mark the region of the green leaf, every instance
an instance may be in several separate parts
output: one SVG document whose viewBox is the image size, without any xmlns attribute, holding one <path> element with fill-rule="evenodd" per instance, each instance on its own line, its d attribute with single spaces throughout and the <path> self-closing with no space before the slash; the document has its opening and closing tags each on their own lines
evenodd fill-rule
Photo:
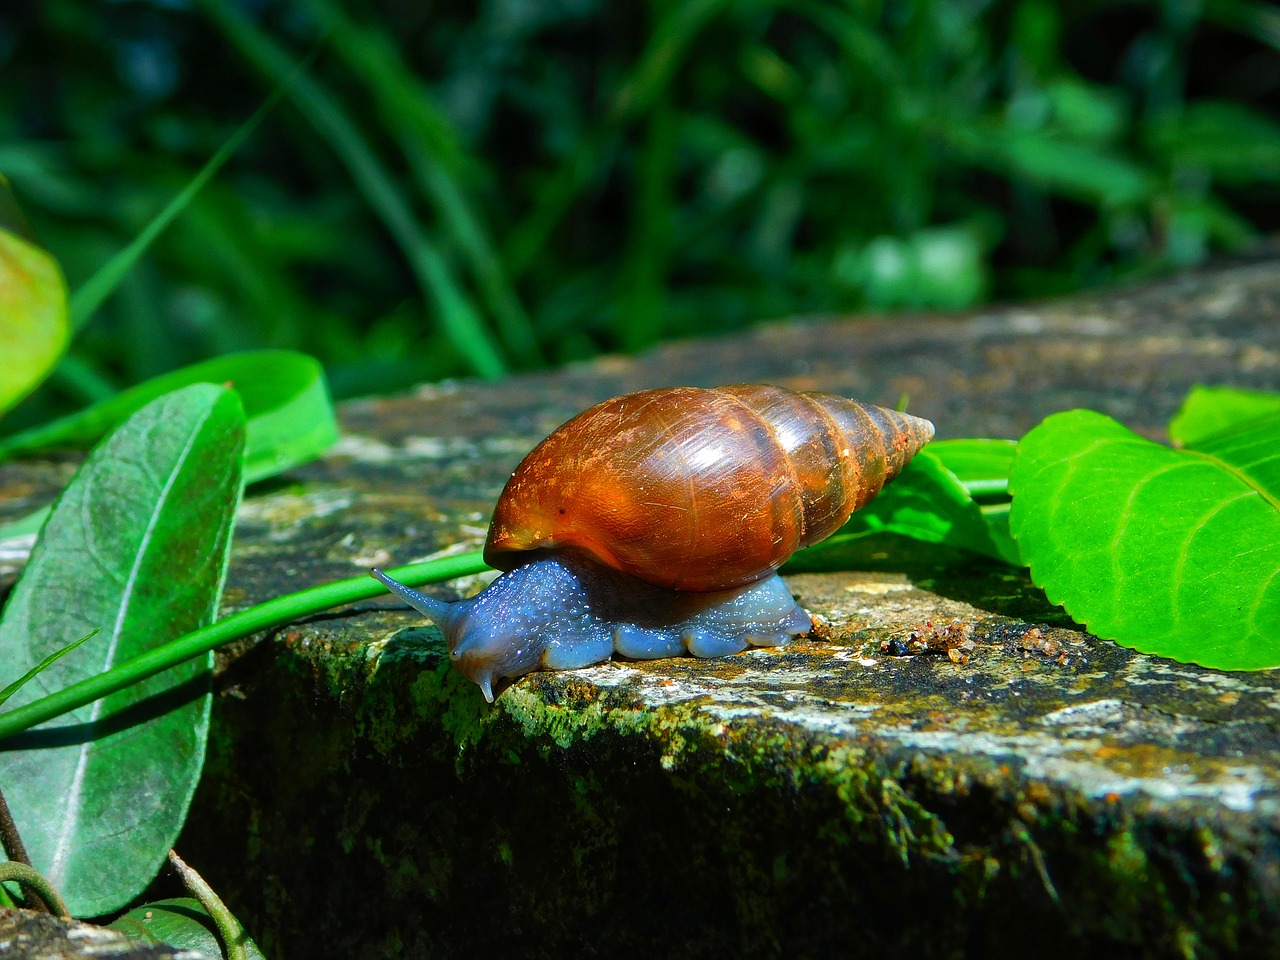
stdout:
<svg viewBox="0 0 1280 960">
<path fill-rule="evenodd" d="M 989 438 L 932 441 L 929 450 L 960 482 L 979 507 L 994 553 L 977 546 L 968 548 L 987 554 L 1015 566 L 1024 566 L 1017 547 L 1010 533 L 1008 520 L 1009 510 L 1008 478 L 1017 448 L 1015 441 Z"/>
<path fill-rule="evenodd" d="M 50 511 L 50 506 L 46 505 L 35 510 L 10 522 L 0 526 L 0 541 L 29 536 L 37 534 L 43 525 Z"/>
<path fill-rule="evenodd" d="M 1246 390 L 1237 388 L 1196 386 L 1190 392 L 1169 425 L 1170 436 L 1178 446 L 1196 447 L 1203 440 L 1252 420 L 1263 418 L 1280 411 L 1280 393 Z"/>
<path fill-rule="evenodd" d="M 973 497 L 1007 497 L 1008 477 L 1017 448 L 1016 442 L 1002 439 L 974 438 L 970 439 L 936 440 L 929 443 L 928 452 L 939 459 L 946 468 L 951 471 Z"/>
<path fill-rule="evenodd" d="M 91 453 L 55 506 L 0 619 L 0 683 L 7 683 L 60 647 L 65 639 L 100 627 L 103 635 L 80 655 L 59 660 L 24 687 L 13 700 L 31 701 L 89 678 L 213 621 L 225 576 L 232 525 L 242 489 L 241 472 L 245 431 L 242 405 L 234 392 L 202 383 L 171 393 L 148 404 Z M 34 865 L 60 889 L 75 915 L 101 915 L 130 902 L 151 880 L 182 825 L 202 765 L 208 724 L 210 654 L 70 712 L 65 722 L 0 742 L 0 779 Z"/>
<path fill-rule="evenodd" d="M 1049 83 L 1047 91 L 1055 124 L 1065 135 L 1092 143 L 1112 143 L 1124 133 L 1130 112 L 1119 90 L 1085 82 L 1073 76 L 1061 76 Z"/>
<path fill-rule="evenodd" d="M 1119 155 L 1103 148 L 1037 131 L 1010 129 L 998 133 L 987 148 L 1010 173 L 1040 184 L 1050 191 L 1089 203 L 1113 206 L 1139 203 L 1149 199 L 1154 189 L 1153 181 L 1143 169 Z"/>
<path fill-rule="evenodd" d="M 61 272 L 55 260 L 44 250 L 10 232 L 0 230 L 0 353 L 5 359 L 0 365 L 0 413 L 10 409 L 48 375 L 65 349 L 69 336 L 67 291 Z"/>
<path fill-rule="evenodd" d="M 195 898 L 177 898 L 150 903 L 134 908 L 108 925 L 135 940 L 146 943 L 163 943 L 182 949 L 196 951 L 210 957 L 222 957 L 223 950 L 212 919 Z M 263 955 L 258 947 L 246 934 L 241 941 L 250 960 L 263 960 Z"/>
<path fill-rule="evenodd" d="M 1035 583 L 1096 635 L 1145 652 L 1222 669 L 1258 669 L 1280 665 L 1280 413 L 1204 442 L 1198 451 L 1177 451 L 1146 440 L 1099 413 L 1077 410 L 1049 417 L 1021 440 L 1011 476 L 1013 499 L 1010 526 Z"/>
<path fill-rule="evenodd" d="M 983 240 L 976 224 L 929 227 L 902 238 L 879 236 L 859 248 L 856 244 L 846 245 L 835 257 L 832 268 L 837 281 L 860 290 L 870 305 L 883 308 L 897 307 L 958 309 L 972 305 L 979 297 L 985 285 Z"/>
<path fill-rule="evenodd" d="M 942 544 L 975 552 L 1020 566 L 1016 550 L 1007 536 L 1000 533 L 1000 521 L 988 522 L 981 508 L 958 478 L 933 451 L 934 446 L 944 447 L 943 457 L 949 455 L 942 441 L 918 453 L 908 466 L 865 507 L 854 514 L 842 528 L 826 540 L 799 553 L 788 563 L 788 570 L 815 570 L 836 569 L 843 565 L 842 556 L 860 540 L 877 534 L 892 533 L 931 543 Z"/>
<path fill-rule="evenodd" d="M 265 350 L 225 355 L 153 378 L 75 414 L 0 440 L 0 458 L 37 453 L 51 449 L 85 446 L 97 440 L 151 400 L 191 383 L 211 383 L 232 386 L 240 395 L 249 419 L 245 469 L 246 482 L 254 482 L 315 458 L 337 439 L 337 424 L 321 366 L 313 357 L 288 351 Z"/>
<path fill-rule="evenodd" d="M 1176 169 L 1197 168 L 1205 170 L 1224 183 L 1247 184 L 1280 180 L 1280 124 L 1240 103 L 1207 100 L 1186 104 L 1182 110 L 1173 112 L 1167 120 L 1154 124 L 1149 136 L 1155 151 L 1160 155 L 1169 156 Z"/>
<path fill-rule="evenodd" d="M 63 656 L 71 652 L 100 632 L 98 627 L 91 632 L 63 647 L 56 650 L 22 676 L 0 691 L 0 707 L 20 689 Z"/>
</svg>

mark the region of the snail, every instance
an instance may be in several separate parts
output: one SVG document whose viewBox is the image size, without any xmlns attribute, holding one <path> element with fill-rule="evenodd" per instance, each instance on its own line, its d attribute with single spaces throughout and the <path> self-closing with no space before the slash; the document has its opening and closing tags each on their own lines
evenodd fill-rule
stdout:
<svg viewBox="0 0 1280 960">
<path fill-rule="evenodd" d="M 754 646 L 774 646 L 808 632 L 813 624 L 776 571 L 796 550 L 827 538 L 894 477 L 934 433 L 927 420 L 831 394 L 799 393 L 768 385 L 735 385 L 712 389 L 681 387 L 642 391 L 608 400 L 574 417 L 543 440 L 514 470 L 495 508 L 484 552 L 485 562 L 505 572 L 472 599 L 450 603 L 423 595 L 374 569 L 372 575 L 443 629 L 454 664 L 492 701 L 494 682 L 538 670 L 580 668 L 618 655 L 636 660 L 675 656 L 719 657 Z"/>
</svg>

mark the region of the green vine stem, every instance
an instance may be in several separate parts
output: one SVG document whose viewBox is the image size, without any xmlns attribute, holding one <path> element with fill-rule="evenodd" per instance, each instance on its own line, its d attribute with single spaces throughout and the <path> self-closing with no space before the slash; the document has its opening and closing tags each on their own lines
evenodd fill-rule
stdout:
<svg viewBox="0 0 1280 960">
<path fill-rule="evenodd" d="M 214 923 L 222 943 L 227 960 L 248 960 L 245 942 L 247 935 L 243 927 L 225 905 L 210 885 L 192 868 L 185 863 L 172 848 L 168 855 L 169 862 L 178 874 L 187 890 L 201 905 Z"/>
<path fill-rule="evenodd" d="M 0 714 L 0 741 L 83 706 L 231 641 L 337 606 L 371 598 L 385 592 L 385 588 L 369 577 L 361 576 L 318 586 L 267 601 L 187 634 L 122 663 L 99 675 L 85 679 L 30 703 Z M 489 570 L 478 551 L 465 554 L 407 565 L 386 571 L 393 577 L 409 584 L 432 583 Z"/>
<path fill-rule="evenodd" d="M 18 882 L 25 888 L 36 893 L 42 901 L 50 905 L 49 912 L 62 917 L 71 917 L 67 907 L 53 886 L 41 874 L 28 864 L 11 861 L 0 862 L 0 883 L 10 881 Z"/>
</svg>

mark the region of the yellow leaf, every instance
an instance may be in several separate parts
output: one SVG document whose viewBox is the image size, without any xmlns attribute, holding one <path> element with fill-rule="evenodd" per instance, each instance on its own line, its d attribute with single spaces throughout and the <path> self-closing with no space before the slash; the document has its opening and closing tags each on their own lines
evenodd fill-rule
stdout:
<svg viewBox="0 0 1280 960">
<path fill-rule="evenodd" d="M 0 413 L 11 408 L 47 376 L 64 351 L 69 337 L 67 292 L 65 282 L 56 261 L 45 251 L 11 233 L 0 231 Z"/>
</svg>

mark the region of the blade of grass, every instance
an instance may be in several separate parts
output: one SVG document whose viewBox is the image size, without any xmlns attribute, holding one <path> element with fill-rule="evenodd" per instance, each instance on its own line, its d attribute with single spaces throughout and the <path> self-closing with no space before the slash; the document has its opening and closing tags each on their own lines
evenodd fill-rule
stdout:
<svg viewBox="0 0 1280 960">
<path fill-rule="evenodd" d="M 467 257 L 477 288 L 485 298 L 498 330 L 511 355 L 525 359 L 527 367 L 545 363 L 545 357 L 535 335 L 533 324 L 508 277 L 499 255 L 484 225 L 455 179 L 427 151 L 424 143 L 415 143 L 403 134 L 400 139 L 412 174 L 422 190 L 432 199 L 443 222 L 449 226 L 459 247 Z"/>
<path fill-rule="evenodd" d="M 620 126 L 638 119 L 659 95 L 668 88 L 694 40 L 706 25 L 718 14 L 730 6 L 729 0 L 690 0 L 690 2 L 654 3 L 655 12 L 660 14 L 648 44 L 631 72 L 620 86 L 612 101 L 606 120 L 607 125 Z"/>
<path fill-rule="evenodd" d="M 236 613 L 119 664 L 100 674 L 83 680 L 23 706 L 0 714 L 0 741 L 46 721 L 83 706 L 234 640 L 337 606 L 375 597 L 385 592 L 384 586 L 365 575 L 322 585 L 274 599 Z M 389 569 L 387 574 L 410 585 L 441 581 L 488 570 L 479 551 Z"/>
<path fill-rule="evenodd" d="M 477 161 L 465 153 L 448 121 L 435 106 L 430 95 L 409 69 L 398 47 L 391 43 L 387 33 L 357 24 L 332 0 L 308 0 L 308 8 L 326 28 L 334 48 L 375 97 L 385 130 L 394 132 L 419 188 L 433 204 L 438 217 L 465 258 L 476 286 L 495 322 L 496 328 L 510 356 L 534 365 L 544 361 L 531 321 L 508 278 L 487 228 L 455 172 Z"/>
<path fill-rule="evenodd" d="M 51 654 L 18 679 L 0 691 L 0 705 L 2 705 L 25 684 L 62 657 L 71 652 L 99 633 L 101 628 L 99 627 L 77 640 Z"/>
<path fill-rule="evenodd" d="M 276 105 L 285 91 L 292 72 L 301 69 L 297 64 L 281 74 L 279 83 L 261 106 L 241 125 L 190 181 L 147 225 L 130 244 L 106 262 L 70 296 L 70 317 L 73 331 L 78 331 L 88 319 L 117 288 L 125 276 L 160 234 L 190 203 L 200 191 L 252 134 L 264 118 Z"/>
<path fill-rule="evenodd" d="M 492 380 L 505 373 L 505 363 L 478 313 L 454 279 L 444 259 L 417 222 L 410 205 L 351 120 L 328 91 L 307 74 L 301 74 L 288 85 L 290 99 L 346 165 L 356 185 L 398 243 L 428 301 L 435 304 L 445 336 L 479 376 Z M 293 65 L 287 53 L 267 34 L 227 0 L 200 0 L 200 5 L 230 41 L 264 75 L 278 85 Z"/>
</svg>

